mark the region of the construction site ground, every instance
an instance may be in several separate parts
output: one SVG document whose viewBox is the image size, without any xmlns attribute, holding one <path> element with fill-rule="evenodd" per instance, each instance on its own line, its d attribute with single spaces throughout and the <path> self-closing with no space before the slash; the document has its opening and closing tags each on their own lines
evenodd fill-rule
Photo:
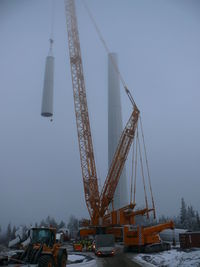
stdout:
<svg viewBox="0 0 200 267">
<path fill-rule="evenodd" d="M 134 256 L 136 256 L 136 254 L 131 253 L 131 258 L 129 253 L 123 253 L 123 250 L 121 246 L 117 247 L 115 256 L 105 257 L 98 257 L 92 252 L 74 252 L 72 247 L 71 245 L 67 245 L 66 244 L 69 255 L 69 261 L 71 258 L 76 260 L 72 261 L 74 262 L 68 262 L 68 266 L 77 267 L 81 266 L 88 267 L 96 267 L 94 266 L 101 267 L 119 267 L 123 266 L 130 267 L 136 267 L 145 266 L 139 264 L 134 261 Z M 85 258 L 86 259 L 82 258 L 82 262 L 80 256 L 84 256 Z M 77 255 L 77 257 L 73 256 Z"/>
<path fill-rule="evenodd" d="M 67 248 L 68 254 L 68 259 L 67 266 L 76 267 L 119 267 L 123 266 L 128 267 L 141 267 L 139 266 L 146 267 L 166 266 L 173 267 L 189 267 L 187 266 L 196 267 L 200 267 L 200 249 L 196 249 L 180 250 L 180 247 L 176 247 L 171 250 L 158 253 L 151 253 L 145 254 L 139 253 L 123 253 L 122 246 L 117 246 L 117 250 L 115 255 L 111 257 L 98 257 L 92 252 L 74 252 L 71 244 L 66 242 L 63 246 Z M 4 246 L 0 246 L 0 257 L 4 255 L 12 256 L 14 251 L 9 249 Z"/>
<path fill-rule="evenodd" d="M 145 254 L 139 253 L 141 254 L 133 253 L 123 253 L 122 248 L 117 248 L 116 256 L 110 257 L 96 257 L 93 252 L 85 252 L 77 253 L 73 252 L 72 246 L 66 245 L 69 252 L 69 260 L 72 255 L 72 258 L 78 256 L 83 255 L 81 262 L 77 262 L 81 259 L 77 257 L 77 260 L 72 263 L 74 264 L 68 264 L 68 266 L 77 267 L 119 267 L 123 266 L 128 267 L 141 267 L 139 266 L 146 267 L 166 266 L 173 267 L 189 267 L 187 266 L 196 267 L 200 267 L 200 249 L 190 249 L 182 252 L 178 246 L 171 250 L 158 253 Z"/>
</svg>

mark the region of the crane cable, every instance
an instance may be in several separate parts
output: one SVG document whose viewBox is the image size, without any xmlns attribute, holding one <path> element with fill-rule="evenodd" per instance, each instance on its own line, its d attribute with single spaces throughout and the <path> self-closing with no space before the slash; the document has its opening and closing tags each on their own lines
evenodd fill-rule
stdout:
<svg viewBox="0 0 200 267">
<path fill-rule="evenodd" d="M 137 146 L 139 146 L 140 160 L 141 164 L 141 168 L 143 180 L 144 187 L 145 199 L 147 210 L 148 208 L 148 203 L 147 199 L 145 182 L 144 177 L 144 173 L 142 160 L 141 151 L 138 133 L 138 128 L 137 130 L 136 150 L 135 165 L 135 169 L 134 188 L 134 204 L 135 202 L 136 184 L 137 156 Z M 105 49 L 109 55 L 110 51 L 97 24 L 92 14 L 85 1 L 83 0 L 83 4 L 95 28 L 100 40 L 102 43 Z M 142 138 L 144 147 L 145 155 L 145 159 L 147 168 L 148 178 L 150 188 L 152 203 L 153 208 L 154 212 L 154 218 L 156 217 L 155 212 L 155 206 L 152 189 L 150 175 L 148 162 L 147 157 L 146 147 L 144 139 L 143 129 L 142 125 L 141 116 L 140 117 L 140 122 L 142 134 Z M 118 74 L 126 93 L 128 96 L 133 106 L 137 106 L 132 96 L 118 67 L 111 53 L 111 61 L 115 69 Z M 132 189 L 133 171 L 133 167 L 132 169 L 131 188 L 131 202 L 132 200 Z M 134 151 L 133 154 L 133 158 L 132 163 L 134 166 Z M 134 150 L 134 145 L 133 147 L 133 152 Z M 148 214 L 147 212 L 147 216 L 149 216 Z"/>
<path fill-rule="evenodd" d="M 131 182 L 130 197 L 130 203 L 131 205 L 133 203 L 132 198 L 133 200 L 132 194 L 133 196 L 133 183 L 134 169 L 134 160 L 135 156 L 134 158 L 135 154 L 134 156 L 135 152 L 135 148 L 134 150 L 135 146 L 134 141 L 132 145 L 133 146 L 132 157 L 132 162 L 131 177 Z"/>
<path fill-rule="evenodd" d="M 140 146 L 139 139 L 138 130 L 138 126 L 137 126 L 135 143 L 133 143 L 132 163 L 131 182 L 131 190 L 130 203 L 131 203 L 135 204 L 136 196 L 136 188 L 137 170 L 137 165 L 138 143 Z M 149 167 L 147 155 L 146 146 L 144 136 L 142 121 L 141 116 L 140 119 L 140 125 L 142 136 L 143 145 L 144 149 L 145 159 L 147 170 L 149 186 L 151 195 L 152 205 L 154 215 L 154 219 L 156 218 L 155 207 L 154 199 L 153 194 L 151 182 Z M 140 159 L 142 171 L 143 183 L 144 185 L 145 199 L 148 207 L 146 192 L 146 189 L 144 180 L 143 161 L 142 162 L 141 150 L 139 146 L 140 155 Z M 134 176 L 134 190 L 133 188 L 133 175 Z M 134 175 L 133 173 L 134 171 Z"/>
<path fill-rule="evenodd" d="M 153 211 L 154 215 L 154 219 L 156 218 L 155 207 L 154 199 L 153 194 L 151 182 L 149 167 L 147 155 L 146 146 L 144 136 L 142 121 L 141 117 L 140 115 L 139 121 L 140 119 L 140 124 L 142 135 L 142 137 L 144 149 L 145 158 L 147 170 L 148 180 L 150 189 L 152 204 Z"/>
<path fill-rule="evenodd" d="M 108 54 L 110 53 L 110 51 L 107 45 L 99 28 L 98 27 L 96 22 L 92 14 L 85 1 L 83 0 L 83 4 L 95 28 L 100 40 L 102 43 L 105 49 Z M 127 86 L 126 85 L 125 81 L 112 55 L 111 53 L 111 61 L 115 69 L 119 76 L 119 80 L 120 79 L 122 83 L 126 93 L 133 106 L 136 106 L 136 104 Z"/>
<path fill-rule="evenodd" d="M 137 159 L 138 155 L 137 157 L 138 151 L 138 141 L 136 137 L 136 144 L 135 159 L 135 172 L 134 177 L 135 175 L 134 180 L 134 200 L 133 201 L 135 202 L 133 202 L 135 205 L 136 197 L 136 186 L 137 172 Z M 138 125 L 137 127 L 137 132 L 138 132 Z M 137 133 L 135 133 L 137 134 L 139 133 Z"/>
<path fill-rule="evenodd" d="M 140 158 L 141 173 L 142 175 L 143 185 L 144 189 L 145 201 L 147 212 L 147 218 L 149 219 L 148 204 L 146 189 L 145 181 L 144 172 L 143 163 L 141 149 L 139 137 L 138 132 L 137 130 L 137 138 L 139 150 Z"/>
<path fill-rule="evenodd" d="M 89 8 L 84 0 L 82 0 L 83 4 L 88 14 L 88 15 L 92 22 L 99 38 L 108 54 L 110 53 L 110 51 L 102 34 Z M 115 61 L 111 53 L 111 61 L 115 69 L 118 74 L 126 93 L 128 96 L 133 106 L 137 106 L 130 92 L 120 71 L 118 66 Z M 143 127 L 142 129 L 141 116 L 140 118 L 140 122 L 141 126 L 143 143 L 145 152 L 145 159 L 147 167 L 148 177 L 151 195 L 153 208 L 154 210 L 154 219 L 155 217 L 155 207 L 152 190 L 151 182 L 148 164 L 147 157 L 146 148 L 144 140 Z M 148 204 L 147 200 L 145 183 L 144 178 L 144 174 L 142 161 L 141 152 L 138 134 L 138 130 L 137 128 L 137 132 L 136 149 L 139 144 L 140 159 L 141 163 L 142 172 L 144 187 L 146 203 L 147 208 Z M 135 165 L 135 169 L 134 188 L 134 202 L 135 204 L 136 185 L 137 159 L 137 148 L 136 150 Z M 131 202 L 132 200 L 132 191 L 133 169 L 132 167 L 131 185 Z M 132 166 L 134 165 L 134 145 L 133 148 L 133 153 Z"/>
<path fill-rule="evenodd" d="M 54 40 L 54 30 L 55 14 L 55 0 L 52 0 L 51 3 L 51 19 L 50 32 L 49 43 L 50 41 L 49 55 L 53 54 L 52 53 L 53 46 Z"/>
<path fill-rule="evenodd" d="M 54 39 L 54 30 L 55 16 L 55 0 L 52 0 L 52 4 L 51 19 L 51 25 L 50 38 L 53 39 Z"/>
<path fill-rule="evenodd" d="M 138 142 L 136 137 L 134 140 L 135 142 L 133 144 L 132 161 L 131 177 L 131 181 L 130 204 L 135 204 L 136 198 L 136 187 L 137 171 L 137 160 L 138 154 L 137 156 L 138 152 Z M 136 129 L 136 130 L 137 132 L 138 130 L 138 125 Z M 136 135 L 137 135 L 137 133 L 136 131 Z"/>
</svg>

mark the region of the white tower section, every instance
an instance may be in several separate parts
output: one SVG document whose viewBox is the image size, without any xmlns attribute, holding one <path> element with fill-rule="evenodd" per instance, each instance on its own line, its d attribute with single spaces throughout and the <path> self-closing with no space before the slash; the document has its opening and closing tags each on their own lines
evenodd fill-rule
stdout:
<svg viewBox="0 0 200 267">
<path fill-rule="evenodd" d="M 53 44 L 53 40 L 51 38 L 50 41 L 50 48 L 49 53 L 46 59 L 45 71 L 44 82 L 43 91 L 42 106 L 41 115 L 45 117 L 49 117 L 53 116 L 53 97 L 54 79 L 54 58 L 52 48 Z"/>
<path fill-rule="evenodd" d="M 117 54 L 115 53 L 110 53 L 108 56 L 108 161 L 109 167 L 111 163 L 114 153 L 117 147 L 118 142 L 123 129 L 122 126 L 122 117 L 121 106 L 120 89 L 120 85 L 119 76 L 112 62 L 113 60 L 118 65 Z M 126 173 L 124 168 L 121 175 L 118 185 L 115 192 L 114 199 L 114 209 L 118 209 L 128 204 L 127 187 Z"/>
</svg>

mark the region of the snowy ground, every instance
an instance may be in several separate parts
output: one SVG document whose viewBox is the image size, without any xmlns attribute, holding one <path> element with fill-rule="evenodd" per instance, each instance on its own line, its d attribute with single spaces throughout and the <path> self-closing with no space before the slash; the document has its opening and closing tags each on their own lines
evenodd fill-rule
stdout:
<svg viewBox="0 0 200 267">
<path fill-rule="evenodd" d="M 68 255 L 68 259 L 70 262 L 83 261 L 85 258 L 86 257 L 82 255 L 78 255 L 72 254 L 73 255 Z"/>
<path fill-rule="evenodd" d="M 70 254 L 72 255 L 68 255 L 68 262 L 67 266 L 76 267 L 80 267 L 78 266 L 85 267 L 95 267 L 96 265 L 96 260 L 86 256 L 77 254 Z"/>
<path fill-rule="evenodd" d="M 172 250 L 154 254 L 140 254 L 135 257 L 134 256 L 134 260 L 137 260 L 137 262 L 142 264 L 142 266 L 147 266 L 152 267 L 156 266 L 169 267 L 200 267 L 200 249 L 186 252 L 174 249 Z"/>
</svg>

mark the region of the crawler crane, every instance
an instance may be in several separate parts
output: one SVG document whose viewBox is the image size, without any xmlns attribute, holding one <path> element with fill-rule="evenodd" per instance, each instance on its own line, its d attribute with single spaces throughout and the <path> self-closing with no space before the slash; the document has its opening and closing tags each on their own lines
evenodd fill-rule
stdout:
<svg viewBox="0 0 200 267">
<path fill-rule="evenodd" d="M 160 242 L 159 239 L 158 232 L 164 229 L 173 228 L 173 223 L 167 223 L 161 227 L 157 225 L 154 232 L 151 226 L 151 228 L 141 231 L 143 243 L 140 243 L 139 232 L 132 228 L 135 222 L 134 217 L 139 214 L 146 214 L 155 209 L 146 209 L 134 212 L 135 204 L 131 204 L 119 210 L 108 212 L 108 208 L 113 199 L 116 188 L 127 157 L 136 132 L 140 112 L 135 103 L 128 88 L 125 85 L 125 90 L 132 104 L 133 109 L 129 119 L 122 133 L 112 161 L 103 187 L 100 194 L 99 190 L 94 155 L 90 126 L 83 69 L 80 45 L 77 21 L 74 0 L 65 0 L 66 17 L 68 37 L 68 42 L 70 59 L 72 82 L 77 129 L 79 145 L 80 157 L 83 181 L 86 204 L 89 212 L 90 218 L 89 227 L 81 231 L 81 235 L 96 234 L 98 231 L 99 227 L 104 227 L 106 232 L 114 233 L 116 237 L 122 237 L 126 246 L 144 245 Z M 123 227 L 125 235 L 123 237 Z M 127 229 L 125 225 L 129 225 Z M 134 238 L 131 237 L 133 233 Z"/>
</svg>

